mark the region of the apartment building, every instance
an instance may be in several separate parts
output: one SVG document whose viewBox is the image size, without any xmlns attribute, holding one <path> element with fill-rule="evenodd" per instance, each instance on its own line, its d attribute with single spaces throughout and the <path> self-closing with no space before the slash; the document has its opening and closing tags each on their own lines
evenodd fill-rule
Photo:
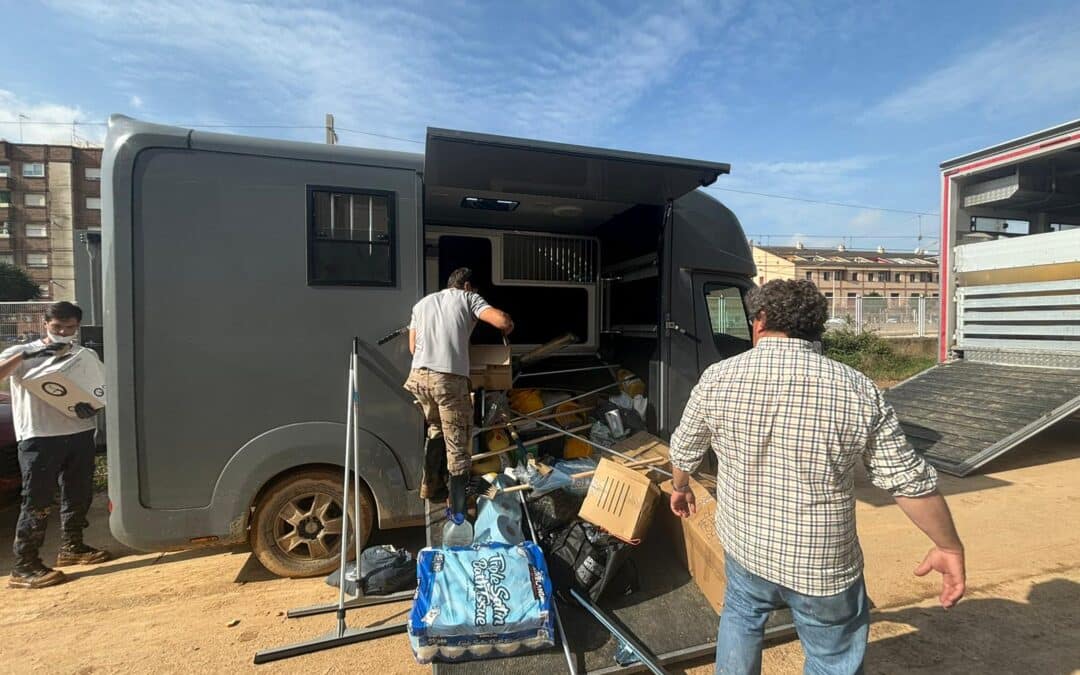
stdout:
<svg viewBox="0 0 1080 675">
<path fill-rule="evenodd" d="M 102 150 L 98 148 L 14 143 L 0 139 L 0 260 L 25 269 L 40 288 L 42 300 L 76 300 L 76 247 L 85 246 L 86 232 L 98 232 L 101 226 L 100 167 Z"/>
<path fill-rule="evenodd" d="M 921 252 L 911 253 L 889 252 L 880 247 L 875 250 L 849 250 L 842 246 L 835 248 L 809 248 L 800 244 L 792 247 L 768 246 L 752 246 L 758 274 L 758 285 L 774 279 L 807 279 L 813 281 L 827 298 L 854 298 L 873 294 L 896 302 L 913 297 L 937 297 L 939 293 L 938 255 Z"/>
</svg>

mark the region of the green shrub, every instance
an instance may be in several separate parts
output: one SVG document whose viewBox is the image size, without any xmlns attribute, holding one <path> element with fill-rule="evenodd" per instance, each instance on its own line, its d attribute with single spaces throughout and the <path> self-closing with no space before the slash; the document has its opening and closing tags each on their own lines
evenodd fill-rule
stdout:
<svg viewBox="0 0 1080 675">
<path fill-rule="evenodd" d="M 879 383 L 890 383 L 905 379 L 933 365 L 935 361 L 932 357 L 914 355 L 897 352 L 888 341 L 871 331 L 856 332 L 850 328 L 827 332 L 824 336 L 823 343 L 825 355 L 837 361 L 856 368 Z"/>
</svg>

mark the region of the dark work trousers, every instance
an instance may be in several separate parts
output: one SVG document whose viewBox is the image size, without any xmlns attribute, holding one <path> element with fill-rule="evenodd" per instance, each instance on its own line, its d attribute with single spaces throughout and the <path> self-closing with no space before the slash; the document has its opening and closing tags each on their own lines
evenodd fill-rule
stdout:
<svg viewBox="0 0 1080 675">
<path fill-rule="evenodd" d="M 94 445 L 94 430 L 84 432 L 61 436 L 28 438 L 18 443 L 18 457 L 23 480 L 21 511 L 17 522 L 14 546 L 16 566 L 27 565 L 39 559 L 39 551 L 45 538 L 46 526 L 58 483 L 61 489 L 60 511 L 63 543 L 82 543 L 82 531 L 88 524 L 86 517 L 93 497 Z"/>
</svg>

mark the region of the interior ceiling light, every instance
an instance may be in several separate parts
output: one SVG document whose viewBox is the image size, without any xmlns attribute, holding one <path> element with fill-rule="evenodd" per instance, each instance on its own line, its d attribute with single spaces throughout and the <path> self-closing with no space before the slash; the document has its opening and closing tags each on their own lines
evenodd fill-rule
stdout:
<svg viewBox="0 0 1080 675">
<path fill-rule="evenodd" d="M 556 216 L 566 218 L 572 218 L 580 216 L 583 212 L 581 208 L 577 206 L 567 205 L 563 205 L 554 208 L 552 212 Z"/>
<path fill-rule="evenodd" d="M 461 203 L 462 208 L 498 211 L 507 212 L 514 211 L 519 205 L 519 201 L 489 198 L 471 197 L 464 197 Z"/>
</svg>

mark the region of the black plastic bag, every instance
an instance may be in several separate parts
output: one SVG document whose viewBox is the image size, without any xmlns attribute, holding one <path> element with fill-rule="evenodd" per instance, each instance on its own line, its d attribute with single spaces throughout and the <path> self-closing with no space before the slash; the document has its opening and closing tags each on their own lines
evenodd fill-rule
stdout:
<svg viewBox="0 0 1080 675">
<path fill-rule="evenodd" d="M 597 601 L 607 592 L 614 590 L 624 593 L 631 591 L 631 584 L 626 575 L 620 574 L 626 566 L 631 549 L 628 544 L 599 530 L 589 523 L 577 521 L 551 533 L 542 541 L 551 577 L 556 589 L 565 591 L 575 587 L 579 592 L 588 595 L 593 602 Z"/>
<path fill-rule="evenodd" d="M 388 545 L 369 547 L 361 553 L 358 578 L 355 561 L 346 564 L 345 589 L 349 595 L 356 595 L 357 582 L 365 595 L 386 595 L 414 588 L 416 583 L 417 567 L 416 561 L 408 551 Z M 339 571 L 335 571 L 327 577 L 326 584 L 337 588 Z"/>
<path fill-rule="evenodd" d="M 560 489 L 530 500 L 527 505 L 536 536 L 540 539 L 555 531 L 563 528 L 577 519 L 577 515 L 585 497 L 575 495 Z"/>
</svg>

